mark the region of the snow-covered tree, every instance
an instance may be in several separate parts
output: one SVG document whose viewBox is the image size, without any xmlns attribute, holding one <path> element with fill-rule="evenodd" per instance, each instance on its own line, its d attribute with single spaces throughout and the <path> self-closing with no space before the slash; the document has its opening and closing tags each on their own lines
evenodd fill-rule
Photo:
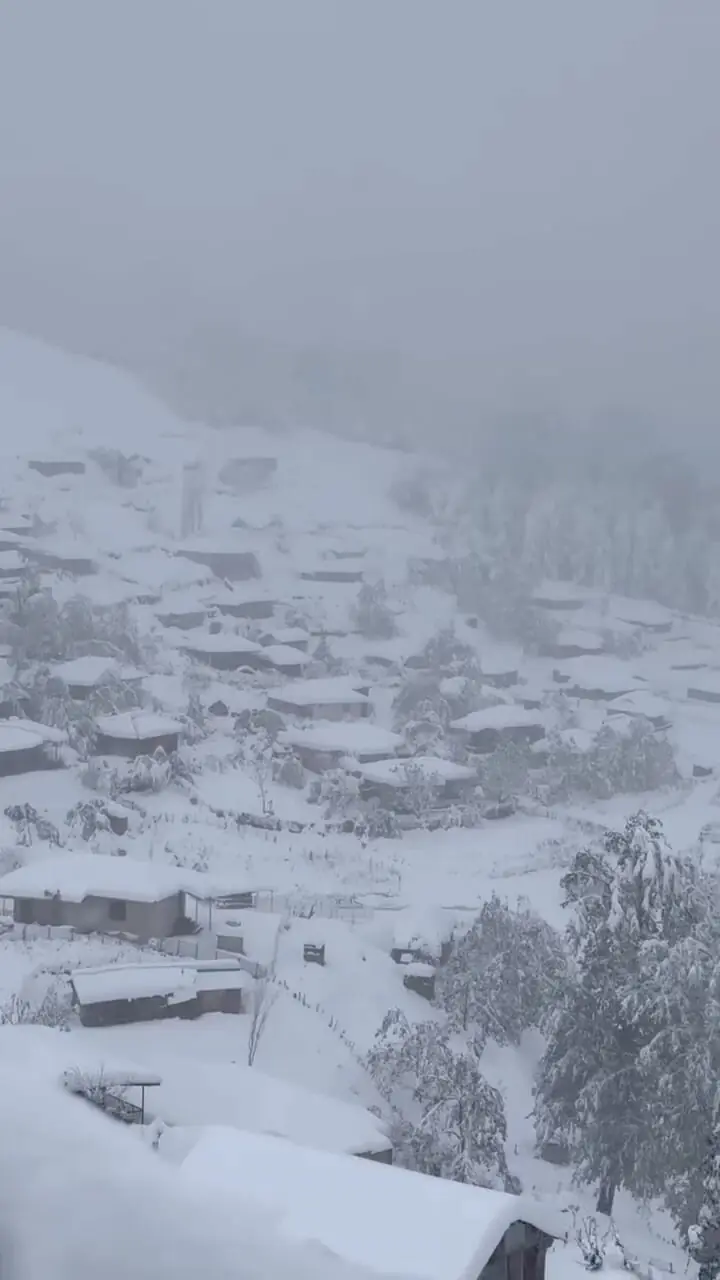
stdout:
<svg viewBox="0 0 720 1280">
<path fill-rule="evenodd" d="M 483 1078 L 476 1055 L 456 1051 L 451 1047 L 449 1029 L 438 1022 L 411 1024 L 399 1009 L 387 1013 L 366 1061 L 379 1090 L 400 1121 L 396 1132 L 399 1139 L 398 1162 L 422 1172 L 480 1186 L 517 1190 L 517 1183 L 508 1170 L 505 1149 L 507 1130 L 502 1096 Z"/>
<path fill-rule="evenodd" d="M 550 1007 L 562 997 L 566 978 L 566 959 L 561 937 L 524 903 L 514 910 L 494 894 L 485 904 L 469 931 L 455 939 L 449 958 L 440 970 L 437 1000 L 449 1016 L 451 1025 L 470 1034 L 480 1046 L 489 1038 L 501 1044 L 517 1044 L 526 1028 L 541 1025 Z"/>
<path fill-rule="evenodd" d="M 648 1117 L 648 1100 L 658 1083 L 646 1072 L 645 1059 L 656 1032 L 638 997 L 646 977 L 647 958 L 691 935 L 698 922 L 696 879 L 691 866 L 671 854 L 665 843 L 660 823 L 641 812 L 629 819 L 623 831 L 607 833 L 601 850 L 581 849 L 562 883 L 573 916 L 567 932 L 574 967 L 563 998 L 549 1021 L 547 1048 L 540 1066 L 536 1095 L 536 1115 L 540 1137 L 561 1134 L 573 1151 L 577 1175 L 582 1181 L 599 1183 L 598 1212 L 610 1213 L 616 1188 L 621 1186 L 640 1196 L 660 1194 L 665 1183 Z"/>
<path fill-rule="evenodd" d="M 352 611 L 352 620 L 357 630 L 366 638 L 379 640 L 392 638 L 396 633 L 397 628 L 395 618 L 389 603 L 387 590 L 383 580 L 373 583 L 365 583 L 361 586 Z"/>
</svg>

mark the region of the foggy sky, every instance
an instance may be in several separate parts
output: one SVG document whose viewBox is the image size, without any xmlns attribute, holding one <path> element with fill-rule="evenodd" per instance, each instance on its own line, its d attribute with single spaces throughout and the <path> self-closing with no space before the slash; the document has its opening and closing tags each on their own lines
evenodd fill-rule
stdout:
<svg viewBox="0 0 720 1280">
<path fill-rule="evenodd" d="M 206 324 L 225 322 L 264 338 L 405 353 L 460 386 L 480 410 L 594 412 L 608 405 L 629 406 L 675 426 L 715 425 L 720 404 L 719 132 L 720 126 L 720 4 L 715 0 L 163 0 L 3 0 L 0 4 L 0 323 L 48 330 L 97 346 L 152 353 Z"/>
</svg>

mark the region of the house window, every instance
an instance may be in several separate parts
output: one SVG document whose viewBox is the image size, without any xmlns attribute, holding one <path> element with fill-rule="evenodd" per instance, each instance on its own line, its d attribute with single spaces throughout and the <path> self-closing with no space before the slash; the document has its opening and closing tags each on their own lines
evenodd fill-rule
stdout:
<svg viewBox="0 0 720 1280">
<path fill-rule="evenodd" d="M 29 899 L 17 899 L 16 904 L 15 918 L 18 922 L 24 924 L 30 924 L 34 922 L 33 900 Z"/>
<path fill-rule="evenodd" d="M 111 900 L 109 904 L 109 920 L 116 922 L 122 922 L 126 920 L 127 916 L 127 903 L 123 900 Z"/>
</svg>

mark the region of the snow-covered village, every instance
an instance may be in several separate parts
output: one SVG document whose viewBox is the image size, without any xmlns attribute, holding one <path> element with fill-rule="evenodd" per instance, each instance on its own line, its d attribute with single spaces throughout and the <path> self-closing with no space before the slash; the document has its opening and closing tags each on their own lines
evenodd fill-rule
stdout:
<svg viewBox="0 0 720 1280">
<path fill-rule="evenodd" d="M 718 4 L 497 5 L 319 0 L 39 0 L 0 11 L 0 1280 L 575 1280 L 720 1280 L 720 363 L 717 359 L 717 182 L 713 170 L 720 34 Z"/>
</svg>

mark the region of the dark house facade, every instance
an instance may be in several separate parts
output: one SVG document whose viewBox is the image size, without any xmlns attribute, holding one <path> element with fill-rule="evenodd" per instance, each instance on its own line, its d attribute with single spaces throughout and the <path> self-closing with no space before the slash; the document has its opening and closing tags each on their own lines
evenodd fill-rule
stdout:
<svg viewBox="0 0 720 1280">
<path fill-rule="evenodd" d="M 549 1249 L 554 1242 L 554 1238 L 534 1226 L 522 1221 L 512 1223 L 506 1231 L 477 1280 L 545 1280 L 546 1256 Z"/>
</svg>

